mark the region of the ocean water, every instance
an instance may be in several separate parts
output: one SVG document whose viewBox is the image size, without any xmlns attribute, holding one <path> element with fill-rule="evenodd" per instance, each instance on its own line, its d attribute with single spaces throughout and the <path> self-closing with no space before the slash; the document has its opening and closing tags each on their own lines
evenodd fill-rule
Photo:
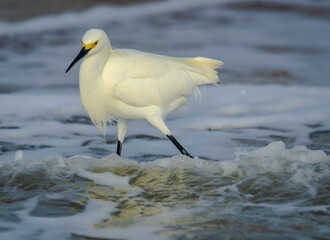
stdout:
<svg viewBox="0 0 330 240">
<path fill-rule="evenodd" d="M 103 1 L 93 6 L 86 0 L 77 8 L 60 8 L 54 13 L 43 7 L 14 19 L 0 15 L 0 239 L 68 239 L 79 240 L 102 239 L 330 239 L 330 73 L 329 14 L 330 4 L 326 1 L 269 1 L 181 0 L 153 1 L 115 5 L 107 4 Z M 89 119 L 80 101 L 78 85 L 78 66 L 74 67 L 68 74 L 63 73 L 81 48 L 81 36 L 90 27 L 103 28 L 108 34 L 113 47 L 133 49 L 182 57 L 204 56 L 221 60 L 225 63 L 219 73 L 220 85 L 202 88 L 202 100 L 197 100 L 192 96 L 189 103 L 170 115 L 166 122 L 174 135 L 195 158 L 191 159 L 180 155 L 171 142 L 157 130 L 144 121 L 130 121 L 121 158 L 115 154 L 117 139 L 116 126 L 107 126 L 106 144 L 101 134 Z M 23 1 L 18 8 L 25 9 Z"/>
</svg>

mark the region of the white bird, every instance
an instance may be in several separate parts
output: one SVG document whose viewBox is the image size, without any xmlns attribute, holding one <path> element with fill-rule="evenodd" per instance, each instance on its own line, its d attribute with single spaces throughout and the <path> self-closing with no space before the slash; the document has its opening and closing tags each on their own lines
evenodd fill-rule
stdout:
<svg viewBox="0 0 330 240">
<path fill-rule="evenodd" d="M 167 115 L 187 102 L 188 97 L 199 85 L 214 84 L 219 81 L 216 70 L 223 62 L 203 57 L 187 58 L 180 58 L 154 54 L 128 49 L 112 49 L 107 34 L 101 29 L 90 29 L 82 36 L 82 48 L 80 52 L 70 65 L 66 71 L 67 72 L 82 58 L 86 56 L 80 67 L 79 81 L 81 100 L 92 121 L 100 130 L 104 137 L 107 121 L 117 120 L 118 133 L 117 154 L 120 155 L 127 128 L 128 121 L 134 119 L 144 119 L 157 128 L 169 138 L 182 154 L 192 157 L 174 137 L 164 122 Z"/>
</svg>

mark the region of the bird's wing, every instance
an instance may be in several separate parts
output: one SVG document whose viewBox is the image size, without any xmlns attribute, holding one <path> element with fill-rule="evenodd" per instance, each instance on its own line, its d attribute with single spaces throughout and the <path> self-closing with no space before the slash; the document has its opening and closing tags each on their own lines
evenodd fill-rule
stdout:
<svg viewBox="0 0 330 240">
<path fill-rule="evenodd" d="M 195 85 L 190 76 L 185 69 L 186 65 L 177 61 L 176 58 L 169 57 L 160 55 L 150 54 L 132 50 L 122 50 L 117 52 L 119 55 L 116 60 L 111 63 L 117 65 L 122 70 L 117 73 L 115 83 L 113 86 L 114 92 L 114 96 L 124 102 L 132 106 L 141 107 L 153 105 L 157 105 L 161 106 L 170 102 L 182 96 L 187 96 L 192 92 L 195 87 Z"/>
</svg>

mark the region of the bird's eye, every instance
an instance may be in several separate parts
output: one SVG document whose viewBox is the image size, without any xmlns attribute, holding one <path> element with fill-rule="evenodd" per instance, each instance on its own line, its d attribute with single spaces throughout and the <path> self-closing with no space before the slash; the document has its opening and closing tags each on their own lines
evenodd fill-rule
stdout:
<svg viewBox="0 0 330 240">
<path fill-rule="evenodd" d="M 96 46 L 98 43 L 98 41 L 96 41 L 95 44 Z"/>
</svg>

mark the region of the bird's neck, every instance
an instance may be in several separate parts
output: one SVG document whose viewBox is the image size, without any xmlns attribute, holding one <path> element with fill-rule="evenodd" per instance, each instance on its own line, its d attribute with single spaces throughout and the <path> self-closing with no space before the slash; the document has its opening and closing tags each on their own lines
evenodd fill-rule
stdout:
<svg viewBox="0 0 330 240">
<path fill-rule="evenodd" d="M 102 98 L 104 90 L 104 82 L 102 76 L 102 72 L 104 67 L 110 56 L 111 52 L 110 43 L 108 49 L 104 49 L 96 54 L 88 56 L 82 63 L 80 68 L 79 79 L 81 99 L 84 106 L 95 125 L 101 130 L 106 122 L 106 115 L 104 111 Z"/>
<path fill-rule="evenodd" d="M 103 89 L 103 83 L 102 72 L 104 67 L 110 56 L 111 52 L 110 44 L 103 49 L 97 53 L 92 55 L 87 56 L 82 63 L 80 67 L 79 79 L 80 91 L 82 99 L 84 104 L 84 99 L 91 98 L 96 98 L 100 94 Z"/>
</svg>

